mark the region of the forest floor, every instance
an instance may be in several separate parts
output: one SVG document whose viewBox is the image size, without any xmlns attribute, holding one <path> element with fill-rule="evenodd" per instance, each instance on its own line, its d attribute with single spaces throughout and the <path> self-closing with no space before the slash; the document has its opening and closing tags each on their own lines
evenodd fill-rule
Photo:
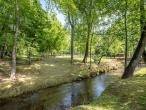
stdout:
<svg viewBox="0 0 146 110">
<path fill-rule="evenodd" d="M 143 67 L 136 70 L 135 75 L 135 76 L 129 79 L 122 80 L 118 80 L 109 85 L 106 90 L 105 90 L 101 96 L 94 101 L 89 104 L 85 105 L 77 106 L 79 107 L 72 108 L 72 110 L 146 110 L 146 68 Z"/>
<path fill-rule="evenodd" d="M 11 67 L 10 66 L 10 62 L 8 61 L 0 61 L 0 98 L 6 98 L 19 95 L 23 93 L 27 93 L 28 92 L 37 90 L 43 88 L 50 87 L 73 81 L 80 80 L 84 79 L 84 78 L 96 76 L 97 74 L 107 72 L 111 70 L 117 70 L 117 68 L 120 68 L 122 64 L 118 61 L 114 59 L 103 58 L 100 65 L 94 64 L 92 64 L 92 66 L 90 70 L 89 69 L 89 64 L 82 64 L 80 58 L 75 59 L 75 63 L 72 65 L 70 64 L 70 60 L 69 58 L 61 57 L 53 57 L 55 58 L 50 57 L 44 61 L 39 61 L 35 62 L 30 65 L 26 65 L 22 64 L 17 65 L 17 67 L 16 80 L 10 80 L 9 77 Z"/>
</svg>

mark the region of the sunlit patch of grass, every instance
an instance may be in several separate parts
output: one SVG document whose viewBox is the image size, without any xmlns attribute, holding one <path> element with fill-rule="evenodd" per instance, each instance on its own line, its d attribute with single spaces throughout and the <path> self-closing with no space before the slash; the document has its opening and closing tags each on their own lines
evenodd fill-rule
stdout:
<svg viewBox="0 0 146 110">
<path fill-rule="evenodd" d="M 84 105 L 77 107 L 71 110 L 114 110 L 110 108 L 100 107 L 94 106 L 93 108 L 93 106 Z"/>
<path fill-rule="evenodd" d="M 136 76 L 141 76 L 146 75 L 146 68 L 145 67 L 143 68 L 139 68 L 135 73 Z"/>
<path fill-rule="evenodd" d="M 104 57 L 101 59 L 101 62 L 112 62 L 113 59 L 108 58 Z"/>
<path fill-rule="evenodd" d="M 5 88 L 9 88 L 13 86 L 9 84 L 6 86 L 5 87 Z"/>
<path fill-rule="evenodd" d="M 113 59 L 105 57 L 104 56 L 101 60 L 101 64 L 103 62 L 112 62 L 113 60 Z M 76 56 L 75 61 L 80 61 L 80 62 L 84 59 L 81 57 L 77 57 Z M 90 62 L 90 58 L 87 58 L 87 62 Z M 91 62 L 94 62 L 94 59 L 92 57 Z"/>
</svg>

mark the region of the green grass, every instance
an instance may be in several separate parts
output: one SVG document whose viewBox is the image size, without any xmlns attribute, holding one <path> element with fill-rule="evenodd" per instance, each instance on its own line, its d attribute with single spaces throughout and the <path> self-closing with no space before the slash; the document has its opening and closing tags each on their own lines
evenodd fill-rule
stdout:
<svg viewBox="0 0 146 110">
<path fill-rule="evenodd" d="M 31 91 L 37 90 L 43 88 L 54 86 L 65 83 L 70 82 L 79 78 L 89 77 L 92 72 L 96 73 L 100 70 L 101 71 L 106 71 L 107 67 L 102 65 L 100 66 L 96 66 L 98 65 L 93 64 L 91 70 L 87 69 L 89 68 L 89 64 L 85 65 L 81 63 L 78 63 L 81 61 L 77 59 L 74 60 L 76 61 L 75 64 L 71 65 L 70 62 L 70 58 L 58 57 L 55 58 L 49 58 L 44 62 L 36 62 L 31 65 L 18 65 L 17 68 L 17 72 L 16 74 L 17 80 L 13 81 L 10 80 L 8 75 L 10 72 L 10 67 L 9 63 L 3 64 L 5 65 L 0 65 L 0 68 L 5 70 L 5 72 L 6 76 L 1 78 L 2 81 L 0 83 L 0 98 L 5 98 L 13 96 L 15 96 Z M 0 72 L 0 76 L 2 76 L 2 72 Z"/>
<path fill-rule="evenodd" d="M 135 74 L 137 75 L 135 76 L 142 76 L 146 75 L 146 68 L 141 68 L 137 70 Z"/>
<path fill-rule="evenodd" d="M 30 65 L 23 65 L 17 66 L 17 79 L 16 81 L 12 81 L 8 79 L 10 78 L 5 78 L 5 80 L 0 83 L 0 98 L 10 97 L 11 96 L 15 96 L 23 93 L 29 91 L 37 90 L 38 89 L 52 86 L 67 82 L 69 82 L 75 79 L 80 75 L 86 75 L 88 71 L 84 66 L 78 65 L 72 65 L 70 64 L 68 59 L 55 59 L 49 58 L 51 59 L 48 59 L 47 63 L 39 62 L 37 62 L 29 66 Z"/>
<path fill-rule="evenodd" d="M 101 62 L 112 62 L 113 59 L 108 58 L 104 57 L 101 59 Z"/>
<path fill-rule="evenodd" d="M 83 105 L 78 107 L 73 108 L 72 110 L 146 110 L 146 70 L 145 68 L 141 68 L 140 70 L 139 68 L 135 74 L 137 74 L 132 78 L 124 80 L 119 80 L 113 83 L 109 86 L 108 87 L 101 96 L 94 101 L 87 105 Z"/>
</svg>

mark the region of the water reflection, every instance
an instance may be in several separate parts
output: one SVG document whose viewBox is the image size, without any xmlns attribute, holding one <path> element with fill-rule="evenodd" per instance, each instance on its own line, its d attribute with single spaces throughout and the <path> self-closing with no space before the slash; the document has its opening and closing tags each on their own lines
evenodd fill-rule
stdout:
<svg viewBox="0 0 146 110">
<path fill-rule="evenodd" d="M 87 103 L 90 101 L 94 100 L 96 98 L 101 95 L 101 94 L 104 90 L 106 86 L 105 83 L 105 81 L 107 77 L 106 75 L 102 75 L 100 76 L 95 78 L 89 79 L 79 82 L 75 82 L 67 84 L 61 85 L 61 86 L 44 89 L 39 91 L 32 94 L 27 95 L 23 95 L 15 98 L 12 98 L 4 104 L 4 103 L 0 105 L 0 110 L 2 109 L 3 110 L 67 110 L 69 107 Z"/>
</svg>

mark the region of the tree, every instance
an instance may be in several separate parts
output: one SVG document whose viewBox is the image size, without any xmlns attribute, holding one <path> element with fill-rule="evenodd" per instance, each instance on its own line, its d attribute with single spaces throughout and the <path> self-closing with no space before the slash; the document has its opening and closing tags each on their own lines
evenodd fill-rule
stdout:
<svg viewBox="0 0 146 110">
<path fill-rule="evenodd" d="M 146 63 L 146 52 L 145 49 L 142 55 L 145 65 Z"/>
<path fill-rule="evenodd" d="M 124 17 L 125 17 L 124 21 L 125 27 L 125 70 L 127 66 L 127 62 L 128 48 L 128 39 L 127 26 L 127 0 L 125 0 L 125 12 Z"/>
<path fill-rule="evenodd" d="M 16 49 L 17 45 L 16 47 L 17 43 L 17 38 L 19 34 L 19 5 L 18 0 L 16 0 L 16 20 L 15 31 L 15 35 L 13 40 L 13 44 L 12 57 L 12 65 L 11 74 L 10 78 L 13 79 L 15 79 L 16 67 Z"/>
<path fill-rule="evenodd" d="M 141 13 L 140 17 L 141 31 L 141 36 L 136 49 L 131 60 L 130 61 L 129 65 L 127 66 L 122 77 L 123 79 L 127 78 L 132 77 L 135 69 L 138 63 L 139 62 L 143 52 L 144 52 L 144 49 L 146 45 L 146 27 L 144 19 L 145 21 L 145 15 L 144 11 L 145 13 L 144 8 L 144 0 L 140 0 L 140 13 Z"/>
<path fill-rule="evenodd" d="M 74 42 L 75 28 L 75 20 L 72 12 L 73 12 L 71 8 L 70 9 L 70 5 L 68 5 L 68 16 L 67 14 L 68 18 L 67 16 L 68 20 L 69 24 L 70 24 L 71 32 L 71 46 L 70 44 L 71 52 L 71 64 L 73 64 L 74 54 Z"/>
<path fill-rule="evenodd" d="M 51 0 L 57 5 L 55 6 L 60 8 L 58 9 L 66 15 L 67 21 L 70 27 L 70 51 L 71 55 L 70 53 L 71 57 L 71 63 L 73 63 L 74 55 L 74 44 L 75 30 L 75 25 L 76 19 L 78 15 L 77 16 L 77 11 L 78 11 L 76 7 L 75 0 L 67 0 L 69 1 L 64 0 L 60 1 L 61 0 Z"/>
<path fill-rule="evenodd" d="M 94 10 L 93 3 L 94 3 L 93 0 L 90 0 L 89 5 L 87 3 L 89 1 L 84 2 L 86 3 L 84 8 L 85 8 L 84 11 L 85 15 L 83 16 L 87 18 L 85 18 L 87 25 L 87 34 L 86 45 L 84 57 L 82 62 L 85 63 L 87 62 L 87 60 L 89 53 L 89 47 L 90 43 L 89 45 L 91 39 L 90 38 L 93 25 L 93 15 L 92 17 L 93 13 L 93 8 Z"/>
</svg>

